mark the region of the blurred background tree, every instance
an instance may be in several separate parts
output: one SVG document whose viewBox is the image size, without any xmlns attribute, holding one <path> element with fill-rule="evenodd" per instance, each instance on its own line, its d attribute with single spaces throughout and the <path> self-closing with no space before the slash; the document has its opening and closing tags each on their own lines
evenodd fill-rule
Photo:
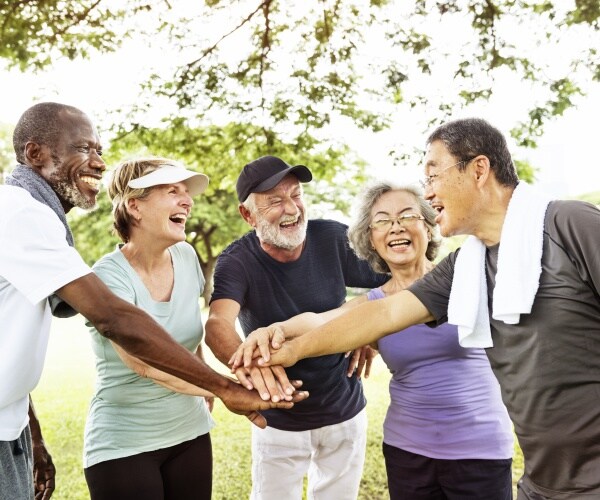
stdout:
<svg viewBox="0 0 600 500">
<path fill-rule="evenodd" d="M 305 145 L 284 143 L 278 137 L 271 137 L 269 147 L 265 143 L 264 131 L 248 125 L 231 123 L 222 127 L 217 126 L 193 129 L 186 127 L 184 123 L 175 121 L 171 123 L 169 128 L 146 128 L 138 126 L 115 140 L 105 158 L 108 163 L 116 163 L 121 159 L 143 156 L 160 156 L 176 158 L 183 162 L 190 168 L 207 174 L 211 180 L 207 189 L 196 201 L 186 225 L 188 240 L 195 248 L 207 283 L 203 296 L 207 301 L 212 291 L 211 279 L 218 255 L 229 243 L 250 229 L 238 213 L 238 203 L 235 191 L 235 183 L 239 172 L 245 164 L 262 155 L 264 151 L 284 158 L 291 164 L 309 164 L 316 181 L 306 185 L 315 204 L 322 210 L 334 210 L 347 211 L 348 189 L 355 190 L 365 181 L 360 161 L 344 166 L 343 160 L 348 154 L 346 148 L 336 149 L 330 148 L 321 152 L 303 153 Z M 110 231 L 112 225 L 111 206 L 105 191 L 98 196 L 98 208 L 91 214 L 79 211 L 71 217 L 71 224 L 79 251 L 91 263 L 113 249 L 118 240 Z M 347 181 L 337 179 L 342 172 L 345 179 L 351 178 L 355 186 L 349 186 Z M 309 208 L 309 214 L 313 215 L 313 211 Z"/>
<path fill-rule="evenodd" d="M 269 153 L 312 168 L 316 181 L 307 186 L 312 216 L 331 215 L 346 217 L 354 195 L 369 176 L 368 163 L 357 151 L 369 151 L 371 135 L 395 129 L 404 121 L 418 117 L 413 126 L 420 134 L 470 106 L 490 100 L 505 90 L 505 81 L 517 82 L 517 88 L 528 97 L 510 132 L 517 146 L 534 149 L 547 124 L 561 116 L 600 81 L 599 1 L 595 0 L 560 1 L 538 0 L 254 0 L 158 1 L 74 0 L 0 1 L 0 55 L 8 65 L 36 73 L 60 59 L 90 59 L 137 40 L 151 48 L 156 61 L 148 75 L 141 75 L 140 93 L 130 106 L 107 109 L 99 122 L 110 142 L 106 157 L 110 165 L 123 158 L 146 154 L 174 157 L 210 176 L 210 189 L 198 200 L 187 228 L 209 284 L 216 258 L 225 245 L 248 230 L 237 213 L 234 182 L 244 163 Z M 116 240 L 110 236 L 110 206 L 102 195 L 99 209 L 88 216 L 78 213 L 71 216 L 78 247 L 90 262 L 111 249 Z M 421 163 L 423 150 L 400 134 L 386 158 L 400 168 Z M 516 151 L 518 175 L 533 183 L 537 166 L 520 159 Z M 93 72 L 74 75 L 84 87 L 87 78 L 131 78 L 121 71 L 102 76 Z"/>
</svg>

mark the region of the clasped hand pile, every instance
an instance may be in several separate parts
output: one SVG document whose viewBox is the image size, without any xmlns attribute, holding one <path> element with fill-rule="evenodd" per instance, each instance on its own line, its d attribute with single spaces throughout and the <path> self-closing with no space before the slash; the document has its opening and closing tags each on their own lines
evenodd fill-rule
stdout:
<svg viewBox="0 0 600 500">
<path fill-rule="evenodd" d="M 297 363 L 302 357 L 301 348 L 294 339 L 287 339 L 284 327 L 279 322 L 274 324 L 254 330 L 237 349 L 228 362 L 232 372 L 245 387 L 250 390 L 256 388 L 262 399 L 266 400 L 270 399 L 274 402 L 291 400 L 293 392 L 302 386 L 302 380 L 289 380 L 284 369 Z M 373 358 L 377 355 L 378 351 L 369 346 L 364 346 L 356 350 L 344 353 L 346 357 L 351 356 L 347 371 L 347 377 L 355 375 L 359 378 L 364 374 L 365 378 L 369 377 Z"/>
</svg>

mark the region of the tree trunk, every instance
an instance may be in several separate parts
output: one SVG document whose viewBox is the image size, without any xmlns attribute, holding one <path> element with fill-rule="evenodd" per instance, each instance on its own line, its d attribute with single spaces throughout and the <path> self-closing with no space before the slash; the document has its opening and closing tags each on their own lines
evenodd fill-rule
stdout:
<svg viewBox="0 0 600 500">
<path fill-rule="evenodd" d="M 211 296 L 213 289 L 213 277 L 214 271 L 216 264 L 217 259 L 214 258 L 205 263 L 206 264 L 201 263 L 201 267 L 205 278 L 205 284 L 202 296 L 204 300 L 204 307 L 208 307 Z"/>
</svg>

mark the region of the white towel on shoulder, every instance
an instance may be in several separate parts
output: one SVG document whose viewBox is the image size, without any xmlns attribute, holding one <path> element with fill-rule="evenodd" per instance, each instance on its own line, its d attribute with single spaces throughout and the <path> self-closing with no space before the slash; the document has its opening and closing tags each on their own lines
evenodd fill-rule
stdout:
<svg viewBox="0 0 600 500">
<path fill-rule="evenodd" d="M 543 243 L 543 230 L 545 214 L 550 198 L 539 193 L 526 183 L 520 182 L 513 193 L 507 211 L 501 234 L 495 287 L 492 308 L 494 318 L 509 324 L 518 324 L 521 315 L 530 313 L 539 284 Z M 459 342 L 462 347 L 474 347 L 485 348 L 493 346 L 489 320 L 487 288 L 485 265 L 486 246 L 474 236 L 470 236 L 462 246 L 456 260 L 453 280 L 448 307 L 448 322 L 458 326 Z"/>
<path fill-rule="evenodd" d="M 483 348 L 492 346 L 491 334 L 487 304 L 487 289 L 485 267 L 485 257 L 486 247 L 479 239 L 473 236 L 469 236 L 462 245 L 457 257 L 448 307 L 448 322 L 458 326 L 459 343 L 462 347 L 469 348 L 479 347 Z"/>
</svg>

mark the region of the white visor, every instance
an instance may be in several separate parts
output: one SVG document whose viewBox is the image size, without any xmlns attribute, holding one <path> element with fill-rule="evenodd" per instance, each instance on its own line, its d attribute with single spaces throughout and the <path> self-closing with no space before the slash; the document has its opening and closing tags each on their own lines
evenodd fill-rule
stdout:
<svg viewBox="0 0 600 500">
<path fill-rule="evenodd" d="M 144 188 L 160 185 L 166 185 L 181 182 L 185 183 L 191 196 L 195 196 L 201 194 L 206 188 L 209 182 L 209 178 L 203 174 L 188 170 L 180 165 L 165 165 L 156 170 L 139 178 L 130 180 L 128 186 L 135 189 Z"/>
</svg>

